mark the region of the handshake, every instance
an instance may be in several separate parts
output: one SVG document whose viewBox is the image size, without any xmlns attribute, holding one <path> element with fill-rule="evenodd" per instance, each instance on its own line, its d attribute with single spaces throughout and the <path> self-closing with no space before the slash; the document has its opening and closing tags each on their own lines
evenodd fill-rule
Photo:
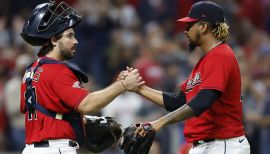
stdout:
<svg viewBox="0 0 270 154">
<path fill-rule="evenodd" d="M 149 151 L 154 139 L 156 132 L 151 123 L 147 122 L 148 123 L 140 123 L 134 124 L 124 129 L 124 131 L 121 136 L 119 143 L 119 148 L 123 150 L 125 154 L 148 154 Z M 117 81 L 120 81 L 122 85 L 124 90 L 136 92 L 140 89 L 140 87 L 144 85 L 145 83 L 139 73 L 138 70 L 133 68 L 127 67 L 127 69 L 119 73 L 118 78 L 117 76 Z"/>
<path fill-rule="evenodd" d="M 134 68 L 127 67 L 127 69 L 123 71 L 120 72 L 117 78 L 117 81 L 120 81 L 122 85 L 124 90 L 136 92 L 141 86 L 145 84 L 145 81 L 143 81 L 141 76 L 140 75 L 138 70 L 136 69 L 132 69 Z"/>
</svg>

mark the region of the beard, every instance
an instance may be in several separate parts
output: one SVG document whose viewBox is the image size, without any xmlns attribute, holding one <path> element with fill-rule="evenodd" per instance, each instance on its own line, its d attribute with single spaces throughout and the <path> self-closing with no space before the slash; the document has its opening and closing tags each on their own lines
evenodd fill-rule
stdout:
<svg viewBox="0 0 270 154">
<path fill-rule="evenodd" d="M 60 54 L 63 60 L 68 60 L 73 58 L 73 54 L 71 50 L 72 49 L 68 49 L 64 47 L 63 43 L 60 42 L 59 45 L 60 50 Z"/>
<path fill-rule="evenodd" d="M 196 35 L 195 40 L 192 41 L 191 38 L 188 46 L 188 48 L 189 52 L 193 52 L 198 45 L 199 47 L 198 41 L 199 43 L 200 37 L 200 35 L 197 31 Z"/>
<path fill-rule="evenodd" d="M 189 42 L 188 49 L 189 52 L 193 52 L 195 49 L 197 45 L 193 42 Z"/>
</svg>

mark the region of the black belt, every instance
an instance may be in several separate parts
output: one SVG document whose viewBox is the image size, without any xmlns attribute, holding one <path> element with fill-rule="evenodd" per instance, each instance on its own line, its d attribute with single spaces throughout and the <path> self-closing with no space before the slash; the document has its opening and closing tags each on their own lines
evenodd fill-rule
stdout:
<svg viewBox="0 0 270 154">
<path fill-rule="evenodd" d="M 37 142 L 33 143 L 34 145 L 34 147 L 49 147 L 49 141 L 40 141 L 42 142 Z M 75 141 L 71 141 L 71 139 L 68 143 L 68 146 L 72 147 L 76 147 L 78 145 Z"/>
<path fill-rule="evenodd" d="M 206 139 L 204 140 L 200 140 L 193 142 L 193 146 L 197 146 L 204 143 L 207 143 L 215 141 L 215 139 Z"/>
</svg>

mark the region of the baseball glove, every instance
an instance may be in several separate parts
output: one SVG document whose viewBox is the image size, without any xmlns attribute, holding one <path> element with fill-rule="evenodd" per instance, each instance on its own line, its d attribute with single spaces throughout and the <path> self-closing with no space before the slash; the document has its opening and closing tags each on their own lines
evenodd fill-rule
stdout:
<svg viewBox="0 0 270 154">
<path fill-rule="evenodd" d="M 124 153 L 127 154 L 148 154 L 149 151 L 154 139 L 156 132 L 153 128 L 150 123 L 139 123 L 139 124 L 128 126 L 130 127 L 125 128 L 119 143 L 119 148 L 124 150 Z M 145 136 L 142 136 L 138 134 L 135 136 L 134 134 L 137 128 L 141 126 L 143 128 L 146 133 Z"/>
<path fill-rule="evenodd" d="M 108 148 L 113 144 L 117 142 L 122 134 L 121 125 L 115 121 L 112 117 L 106 117 L 88 116 L 84 116 L 85 122 L 86 120 L 85 127 L 86 134 L 85 139 L 85 146 L 89 151 L 97 153 L 103 151 Z"/>
</svg>

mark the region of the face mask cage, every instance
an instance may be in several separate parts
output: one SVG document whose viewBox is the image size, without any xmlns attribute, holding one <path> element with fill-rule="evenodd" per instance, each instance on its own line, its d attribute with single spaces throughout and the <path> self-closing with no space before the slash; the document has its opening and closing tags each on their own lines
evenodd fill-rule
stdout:
<svg viewBox="0 0 270 154">
<path fill-rule="evenodd" d="M 62 2 L 58 4 L 59 5 L 54 4 L 48 7 L 42 20 L 39 26 L 38 27 L 38 31 L 41 32 L 46 30 L 50 28 L 55 22 L 59 20 L 60 21 L 64 22 L 66 20 L 71 20 L 71 16 L 74 16 L 78 18 L 81 18 L 81 16 L 72 9 L 69 5 L 64 2 Z"/>
</svg>

